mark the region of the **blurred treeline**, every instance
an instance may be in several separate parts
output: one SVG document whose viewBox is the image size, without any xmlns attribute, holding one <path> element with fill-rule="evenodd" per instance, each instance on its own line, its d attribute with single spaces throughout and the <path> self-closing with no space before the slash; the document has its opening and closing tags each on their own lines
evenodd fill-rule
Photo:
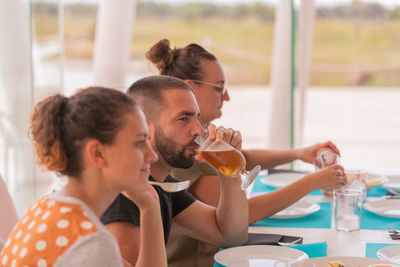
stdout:
<svg viewBox="0 0 400 267">
<path fill-rule="evenodd" d="M 209 3 L 194 3 L 174 4 L 158 3 L 151 1 L 138 1 L 133 36 L 131 47 L 132 72 L 149 72 L 149 66 L 144 57 L 145 52 L 160 39 L 169 38 L 172 46 L 180 47 L 193 42 L 201 44 L 216 55 L 224 67 L 229 84 L 269 84 L 270 78 L 273 42 L 275 7 L 261 3 L 230 5 L 221 5 Z M 320 85 L 341 86 L 345 85 L 358 86 L 391 86 L 400 87 L 400 6 L 392 9 L 386 8 L 378 3 L 367 3 L 355 0 L 346 5 L 316 7 L 310 84 L 316 86 Z M 77 60 L 90 61 L 93 56 L 97 9 L 97 4 L 80 4 L 64 4 L 64 37 L 67 60 Z M 42 45 L 57 42 L 58 26 L 58 7 L 55 3 L 36 1 L 32 3 L 32 13 L 35 44 Z M 53 59 L 59 55 L 51 55 L 48 59 Z"/>
<path fill-rule="evenodd" d="M 138 1 L 137 10 L 139 10 L 136 17 L 177 18 L 188 19 L 199 18 L 216 17 L 232 19 L 238 19 L 250 16 L 257 17 L 264 21 L 274 21 L 275 7 L 262 3 L 227 5 L 222 5 L 200 2 L 193 2 L 181 4 L 177 4 L 159 3 L 151 1 Z M 353 18 L 355 17 L 369 19 L 400 19 L 400 6 L 393 9 L 386 8 L 378 3 L 369 3 L 354 1 L 348 5 L 339 4 L 331 7 L 316 7 L 316 18 Z M 88 3 L 86 4 L 65 4 L 65 10 L 66 14 L 90 14 L 95 15 L 97 11 L 97 5 Z M 58 12 L 58 6 L 54 3 L 36 1 L 33 4 L 33 11 L 37 14 L 51 14 L 56 15 Z"/>
</svg>

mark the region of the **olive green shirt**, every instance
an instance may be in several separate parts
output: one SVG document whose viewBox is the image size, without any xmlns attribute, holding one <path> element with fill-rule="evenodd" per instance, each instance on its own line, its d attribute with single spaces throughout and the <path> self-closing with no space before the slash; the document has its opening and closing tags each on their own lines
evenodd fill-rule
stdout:
<svg viewBox="0 0 400 267">
<path fill-rule="evenodd" d="M 212 267 L 214 263 L 213 256 L 218 252 L 218 248 L 212 245 L 192 238 L 180 232 L 174 227 L 172 227 L 167 245 L 168 267 Z M 171 176 L 183 181 L 190 180 L 192 184 L 201 176 L 210 175 L 218 175 L 218 171 L 208 163 L 200 163 L 196 161 L 190 169 L 175 169 L 171 172 Z"/>
</svg>

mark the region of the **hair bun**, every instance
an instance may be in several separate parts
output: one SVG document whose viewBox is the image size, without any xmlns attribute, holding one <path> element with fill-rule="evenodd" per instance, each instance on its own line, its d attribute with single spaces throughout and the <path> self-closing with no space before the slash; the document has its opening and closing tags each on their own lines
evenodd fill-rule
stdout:
<svg viewBox="0 0 400 267">
<path fill-rule="evenodd" d="M 167 66 L 173 63 L 174 59 L 174 54 L 175 54 L 177 50 L 175 49 L 172 50 L 170 47 L 170 43 L 168 39 L 162 39 L 152 47 L 151 47 L 149 51 L 146 52 L 146 58 L 152 62 L 157 68 L 160 71 L 164 70 Z"/>
</svg>

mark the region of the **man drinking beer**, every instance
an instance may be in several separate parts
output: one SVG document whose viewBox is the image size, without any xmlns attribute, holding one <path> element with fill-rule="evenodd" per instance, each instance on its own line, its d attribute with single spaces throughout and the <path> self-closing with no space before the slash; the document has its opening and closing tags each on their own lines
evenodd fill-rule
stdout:
<svg viewBox="0 0 400 267">
<path fill-rule="evenodd" d="M 199 108 L 189 85 L 179 79 L 167 76 L 151 76 L 136 81 L 128 90 L 128 94 L 133 96 L 145 113 L 149 126 L 149 140 L 154 150 L 158 155 L 158 160 L 151 165 L 150 172 L 149 179 L 161 182 L 173 182 L 178 181 L 168 175 L 171 168 L 188 168 L 193 165 L 195 153 L 198 146 L 194 141 L 196 137 L 203 134 L 203 128 L 199 121 Z M 245 193 L 240 189 L 241 181 L 240 177 L 227 177 L 220 174 L 220 196 L 218 205 L 214 207 L 197 200 L 185 190 L 180 192 L 168 193 L 156 186 L 154 187 L 159 195 L 164 231 L 165 244 L 167 241 L 172 221 L 181 230 L 192 237 L 212 244 L 216 246 L 231 246 L 243 244 L 247 241 L 248 219 L 248 211 Z M 140 241 L 139 228 L 147 225 L 140 225 L 140 215 L 137 208 L 129 198 L 129 192 L 123 192 L 113 203 L 101 217 L 102 221 L 119 242 L 122 256 L 133 266 L 139 260 L 137 248 Z M 211 127 L 209 129 L 209 137 L 225 141 L 237 149 L 241 149 L 241 138 L 240 133 L 229 129 Z"/>
</svg>

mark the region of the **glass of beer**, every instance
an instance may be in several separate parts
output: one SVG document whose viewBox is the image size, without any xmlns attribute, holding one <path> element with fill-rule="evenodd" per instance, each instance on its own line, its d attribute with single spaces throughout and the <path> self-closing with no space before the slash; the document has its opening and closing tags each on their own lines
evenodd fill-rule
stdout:
<svg viewBox="0 0 400 267">
<path fill-rule="evenodd" d="M 259 165 L 255 166 L 251 171 L 246 171 L 246 161 L 242 153 L 224 141 L 212 141 L 207 137 L 202 139 L 197 139 L 200 146 L 199 149 L 199 154 L 208 162 L 222 174 L 229 177 L 235 177 L 239 175 L 241 176 L 242 182 L 241 188 L 244 190 L 248 188 L 257 176 L 261 168 Z"/>
</svg>

